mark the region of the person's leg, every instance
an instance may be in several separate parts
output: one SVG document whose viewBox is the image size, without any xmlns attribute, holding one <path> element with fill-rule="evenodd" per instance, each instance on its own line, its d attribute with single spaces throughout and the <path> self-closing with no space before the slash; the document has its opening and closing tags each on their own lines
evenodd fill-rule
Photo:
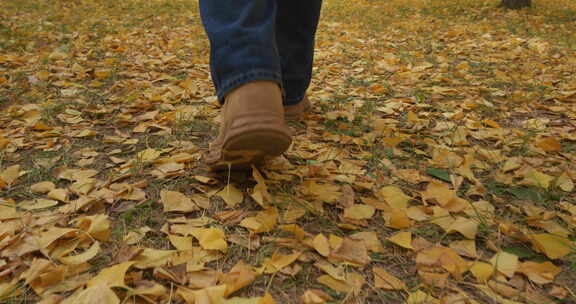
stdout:
<svg viewBox="0 0 576 304">
<path fill-rule="evenodd" d="M 281 78 L 281 64 L 275 40 L 277 2 L 272 0 L 200 0 L 200 6 L 203 23 L 211 44 L 211 73 L 218 97 L 223 106 L 222 113 L 222 122 L 219 135 L 211 144 L 206 160 L 207 165 L 214 170 L 226 169 L 230 166 L 234 169 L 250 168 L 250 164 L 257 163 L 267 157 L 278 156 L 289 148 L 291 141 L 290 132 L 284 123 L 284 112 L 282 103 Z"/>
<path fill-rule="evenodd" d="M 212 78 L 220 101 L 223 102 L 227 93 L 245 83 L 258 80 L 269 80 L 281 84 L 281 65 L 275 41 L 276 14 L 278 9 L 277 1 L 265 0 L 200 0 L 200 11 L 205 30 L 210 41 L 211 49 L 210 61 Z"/>
<path fill-rule="evenodd" d="M 278 0 L 278 12 L 276 18 L 276 40 L 281 60 L 282 76 L 283 85 L 285 93 L 284 106 L 290 106 L 298 104 L 304 97 L 310 83 L 312 72 L 314 48 L 316 30 L 319 22 L 322 0 Z"/>
</svg>

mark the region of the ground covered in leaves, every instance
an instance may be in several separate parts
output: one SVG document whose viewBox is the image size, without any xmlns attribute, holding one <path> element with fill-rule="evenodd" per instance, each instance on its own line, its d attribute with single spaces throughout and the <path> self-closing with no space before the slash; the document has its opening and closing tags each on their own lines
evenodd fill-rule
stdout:
<svg viewBox="0 0 576 304">
<path fill-rule="evenodd" d="M 509 13 L 496 8 L 498 1 L 439 0 L 435 1 L 367 1 L 327 0 L 318 36 L 315 77 L 309 93 L 315 107 L 304 122 L 292 125 L 296 135 L 293 146 L 285 155 L 252 172 L 214 175 L 202 166 L 203 154 L 217 131 L 218 113 L 207 65 L 209 50 L 193 0 L 64 1 L 3 0 L 0 6 L 0 301 L 4 303 L 385 303 L 576 303 L 576 192 L 576 5 L 570 1 L 536 0 L 534 9 Z"/>
</svg>

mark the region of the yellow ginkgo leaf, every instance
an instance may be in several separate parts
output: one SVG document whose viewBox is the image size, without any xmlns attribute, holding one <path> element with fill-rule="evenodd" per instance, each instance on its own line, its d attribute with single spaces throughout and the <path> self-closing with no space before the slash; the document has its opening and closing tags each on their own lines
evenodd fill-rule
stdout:
<svg viewBox="0 0 576 304">
<path fill-rule="evenodd" d="M 548 261 L 543 263 L 539 263 L 528 261 L 521 264 L 518 270 L 518 272 L 522 273 L 528 277 L 528 279 L 537 284 L 547 284 L 553 282 L 555 277 L 563 270 Z"/>
<path fill-rule="evenodd" d="M 45 194 L 49 192 L 54 189 L 55 189 L 55 185 L 54 183 L 49 181 L 44 181 L 46 182 L 42 182 L 34 184 L 30 186 L 30 190 L 34 193 L 41 194 Z"/>
<path fill-rule="evenodd" d="M 344 238 L 341 244 L 337 249 L 332 251 L 330 255 L 330 259 L 336 261 L 340 261 L 355 265 L 361 266 L 369 264 L 371 261 L 366 244 L 361 240 L 357 240 L 350 238 Z"/>
<path fill-rule="evenodd" d="M 363 285 L 365 284 L 365 280 L 363 276 L 355 272 L 351 272 L 346 275 L 346 280 L 337 280 L 332 277 L 328 275 L 323 275 L 317 278 L 317 282 L 318 282 L 336 291 L 344 293 L 357 293 L 361 290 Z"/>
<path fill-rule="evenodd" d="M 557 182 L 556 180 L 556 185 L 562 190 L 566 192 L 572 192 L 574 189 L 574 183 L 570 176 L 565 172 L 558 178 Z"/>
<path fill-rule="evenodd" d="M 543 173 L 537 170 L 532 168 L 532 169 L 527 170 L 524 175 L 524 179 L 526 183 L 546 189 L 548 189 L 553 179 L 553 177 L 549 175 Z"/>
<path fill-rule="evenodd" d="M 162 190 L 160 194 L 162 204 L 164 208 L 164 212 L 190 212 L 195 211 L 200 209 L 190 198 L 185 195 L 181 193 L 176 191 L 172 191 Z"/>
<path fill-rule="evenodd" d="M 244 200 L 244 196 L 242 192 L 232 184 L 229 184 L 216 194 L 216 196 L 218 196 L 222 198 L 226 204 L 228 208 L 233 208 L 235 207 Z"/>
<path fill-rule="evenodd" d="M 165 266 L 165 265 L 169 263 L 175 255 L 175 250 L 165 250 L 149 248 L 145 248 L 135 257 L 131 261 L 135 262 L 133 267 L 140 269 L 147 269 Z"/>
<path fill-rule="evenodd" d="M 476 241 L 474 240 L 458 240 L 460 241 L 455 241 L 450 243 L 449 247 L 456 251 L 458 254 L 472 258 L 477 258 Z"/>
<path fill-rule="evenodd" d="M 347 218 L 355 220 L 369 219 L 373 216 L 375 212 L 375 208 L 373 206 L 362 204 L 356 204 L 349 207 L 344 210 L 344 217 Z"/>
<path fill-rule="evenodd" d="M 108 241 L 111 233 L 110 228 L 111 223 L 107 215 L 103 214 L 97 214 L 92 216 L 86 216 L 75 220 L 77 226 L 88 233 L 94 238 L 103 242 Z"/>
<path fill-rule="evenodd" d="M 185 237 L 172 234 L 169 234 L 168 237 L 171 243 L 177 250 L 181 251 L 185 251 L 192 250 L 193 248 L 193 239 L 192 237 L 184 236 Z"/>
<path fill-rule="evenodd" d="M 252 174 L 254 179 L 257 183 L 252 192 L 251 196 L 262 208 L 266 209 L 271 199 L 271 196 L 269 192 L 265 181 L 263 176 L 255 166 L 252 166 Z"/>
<path fill-rule="evenodd" d="M 381 288 L 385 290 L 406 290 L 406 286 L 403 281 L 402 281 L 396 277 L 389 273 L 383 268 L 379 267 L 373 267 L 374 279 L 374 286 L 377 288 Z"/>
<path fill-rule="evenodd" d="M 47 199 L 38 199 L 36 200 L 28 201 L 24 201 L 19 203 L 18 206 L 19 207 L 26 210 L 34 210 L 47 208 L 52 207 L 58 205 L 58 201 Z"/>
<path fill-rule="evenodd" d="M 156 150 L 151 148 L 149 148 L 142 151 L 141 151 L 136 155 L 137 159 L 138 160 L 142 162 L 151 162 L 155 160 L 161 155 L 161 151 Z"/>
<path fill-rule="evenodd" d="M 323 256 L 327 257 L 330 253 L 330 245 L 328 240 L 323 234 L 319 234 L 314 237 L 313 242 L 314 249 L 320 254 Z"/>
<path fill-rule="evenodd" d="M 225 239 L 225 235 L 224 231 L 218 228 L 196 228 L 189 233 L 194 236 L 199 242 L 202 248 L 208 250 L 219 250 L 225 252 L 228 248 L 227 243 Z"/>
<path fill-rule="evenodd" d="M 346 273 L 346 269 L 342 266 L 338 267 L 335 266 L 329 262 L 323 259 L 319 259 L 314 265 L 316 267 L 332 277 L 337 280 L 345 280 Z"/>
<path fill-rule="evenodd" d="M 487 281 L 493 275 L 495 268 L 493 265 L 487 263 L 481 262 L 476 262 L 471 266 L 470 271 L 474 276 L 479 283 L 483 283 Z"/>
<path fill-rule="evenodd" d="M 68 300 L 72 301 L 68 303 L 98 304 L 105 303 L 113 304 L 117 304 L 121 303 L 120 300 L 113 290 L 107 286 L 101 285 L 94 285 L 96 286 L 89 287 L 81 292 L 75 297 L 73 299 L 67 299 L 61 303 L 67 304 Z"/>
<path fill-rule="evenodd" d="M 522 163 L 522 161 L 521 159 L 516 157 L 512 157 L 507 160 L 502 168 L 503 173 L 504 172 L 507 172 L 515 170 L 521 167 Z"/>
<path fill-rule="evenodd" d="M 2 180 L 4 184 L 9 185 L 13 184 L 16 179 L 21 175 L 20 169 L 20 165 L 13 165 L 4 170 L 0 172 L 0 183 Z"/>
<path fill-rule="evenodd" d="M 535 249 L 545 254 L 548 258 L 552 259 L 556 259 L 561 258 L 575 251 L 575 245 L 570 240 L 563 237 L 550 234 L 546 233 L 541 233 L 539 234 L 533 234 L 529 236 L 532 243 Z"/>
<path fill-rule="evenodd" d="M 270 208 L 263 211 L 258 212 L 255 217 L 250 217 L 243 219 L 239 225 L 248 229 L 253 233 L 263 233 L 271 231 L 276 225 L 278 220 L 278 213 L 276 208 Z"/>
<path fill-rule="evenodd" d="M 555 152 L 560 151 L 562 147 L 560 143 L 556 138 L 552 137 L 545 137 L 536 142 L 536 146 L 547 152 Z"/>
<path fill-rule="evenodd" d="M 449 229 L 447 229 L 447 233 L 458 232 L 464 236 L 469 239 L 475 239 L 478 229 L 479 222 L 468 218 L 462 217 L 457 217 L 453 223 L 451 224 Z"/>
<path fill-rule="evenodd" d="M 126 287 L 125 282 L 125 277 L 127 270 L 136 262 L 126 262 L 109 267 L 101 270 L 97 275 L 87 282 L 87 287 L 98 286 L 102 286 L 110 288 L 113 287 Z"/>
<path fill-rule="evenodd" d="M 496 253 L 496 254 L 490 261 L 492 265 L 496 270 L 510 278 L 513 277 L 519 266 L 519 261 L 518 256 L 503 251 Z"/>
<path fill-rule="evenodd" d="M 387 227 L 398 229 L 403 229 L 408 228 L 412 226 L 412 220 L 406 215 L 406 210 L 400 209 L 392 209 L 387 212 L 383 212 L 382 215 L 386 223 Z"/>
<path fill-rule="evenodd" d="M 237 291 L 247 286 L 255 280 L 258 275 L 254 270 L 253 267 L 247 264 L 240 260 L 229 272 L 221 276 L 219 282 L 226 285 L 226 291 L 225 296 L 228 296 Z"/>
<path fill-rule="evenodd" d="M 90 248 L 85 251 L 82 253 L 77 255 L 61 257 L 59 261 L 66 265 L 78 265 L 87 262 L 93 258 L 97 256 L 100 251 L 100 243 L 97 241 L 95 241 Z"/>
<path fill-rule="evenodd" d="M 301 298 L 301 299 L 304 304 L 321 304 L 326 303 L 329 301 L 333 301 L 333 298 L 323 291 L 318 289 L 309 289 L 304 292 L 304 293 Z"/>
<path fill-rule="evenodd" d="M 63 202 L 68 202 L 68 191 L 65 189 L 52 189 L 47 195 L 49 198 Z"/>
<path fill-rule="evenodd" d="M 363 231 L 350 235 L 350 238 L 356 240 L 362 240 L 365 244 L 368 250 L 374 252 L 381 253 L 385 251 L 385 250 L 378 236 L 378 233 L 374 231 Z"/>
<path fill-rule="evenodd" d="M 269 274 L 277 272 L 295 262 L 302 253 L 303 252 L 295 252 L 291 254 L 286 255 L 276 252 L 270 258 L 266 259 L 263 265 L 264 274 L 265 273 Z"/>
<path fill-rule="evenodd" d="M 401 189 L 395 186 L 385 186 L 378 192 L 379 196 L 391 207 L 394 209 L 396 208 L 401 209 L 406 209 L 408 206 L 408 201 L 412 198 L 406 195 Z"/>
<path fill-rule="evenodd" d="M 393 243 L 401 247 L 408 249 L 414 250 L 414 248 L 412 245 L 412 233 L 410 232 L 400 232 L 395 234 L 388 238 L 386 239 Z"/>
</svg>

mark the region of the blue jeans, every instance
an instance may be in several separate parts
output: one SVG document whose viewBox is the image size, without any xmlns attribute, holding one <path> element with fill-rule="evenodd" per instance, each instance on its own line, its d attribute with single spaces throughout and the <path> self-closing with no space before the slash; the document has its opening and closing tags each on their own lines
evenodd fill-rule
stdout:
<svg viewBox="0 0 576 304">
<path fill-rule="evenodd" d="M 217 92 L 218 99 L 222 102 L 227 93 L 243 84 L 254 81 L 265 80 L 277 82 L 283 88 L 285 105 L 295 105 L 303 98 L 310 83 L 312 71 L 315 35 L 320 15 L 322 0 L 200 0 L 200 10 L 203 23 L 211 45 L 211 76 Z"/>
</svg>

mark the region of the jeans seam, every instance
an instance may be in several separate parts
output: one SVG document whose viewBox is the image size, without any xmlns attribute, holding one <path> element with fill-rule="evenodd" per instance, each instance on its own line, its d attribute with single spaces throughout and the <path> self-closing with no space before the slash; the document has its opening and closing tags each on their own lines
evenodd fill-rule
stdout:
<svg viewBox="0 0 576 304">
<path fill-rule="evenodd" d="M 261 80 L 267 80 L 276 82 L 282 88 L 282 78 L 280 73 L 274 72 L 268 70 L 258 69 L 254 69 L 236 75 L 232 77 L 226 77 L 228 78 L 225 82 L 221 84 L 219 89 L 217 93 L 218 100 L 223 103 L 225 97 L 229 92 L 242 85 L 251 82 Z"/>
</svg>

